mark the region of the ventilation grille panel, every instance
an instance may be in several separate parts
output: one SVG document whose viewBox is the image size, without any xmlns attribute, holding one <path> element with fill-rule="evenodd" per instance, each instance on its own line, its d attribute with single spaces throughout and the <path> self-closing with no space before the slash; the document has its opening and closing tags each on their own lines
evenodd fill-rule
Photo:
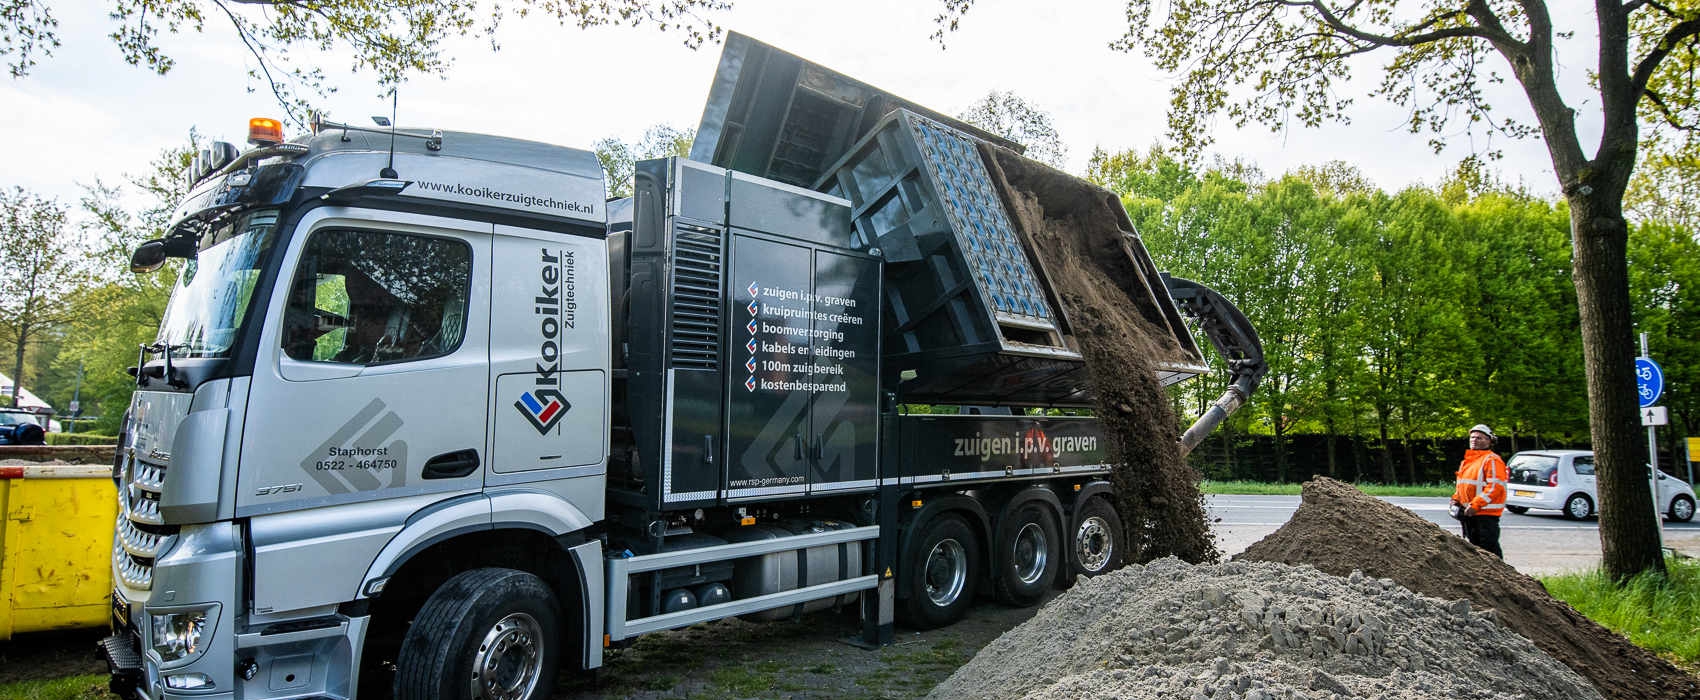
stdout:
<svg viewBox="0 0 1700 700">
<path fill-rule="evenodd" d="M 673 366 L 683 368 L 718 369 L 720 356 L 719 339 L 721 324 L 724 265 L 722 232 L 716 229 L 680 223 L 675 226 L 672 286 L 672 305 L 670 358 Z"/>
</svg>

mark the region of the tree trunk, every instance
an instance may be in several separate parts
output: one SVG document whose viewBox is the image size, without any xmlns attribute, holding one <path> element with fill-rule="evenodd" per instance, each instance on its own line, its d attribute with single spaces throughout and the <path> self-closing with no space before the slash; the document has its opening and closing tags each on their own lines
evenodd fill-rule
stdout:
<svg viewBox="0 0 1700 700">
<path fill-rule="evenodd" d="M 1405 459 L 1409 483 L 1414 484 L 1421 483 L 1418 477 L 1415 454 L 1414 453 L 1414 440 L 1410 435 L 1406 435 L 1403 440 L 1403 454 Z"/>
<path fill-rule="evenodd" d="M 1365 455 L 1364 452 L 1365 448 L 1362 435 L 1354 430 L 1354 434 L 1350 445 L 1352 450 L 1353 464 L 1353 482 L 1357 482 L 1363 479 Z"/>
<path fill-rule="evenodd" d="M 1383 484 L 1395 484 L 1397 480 L 1392 455 L 1392 446 L 1385 422 L 1380 427 L 1380 459 Z"/>
<path fill-rule="evenodd" d="M 15 407 L 19 406 L 19 397 L 23 380 L 22 374 L 29 331 L 27 327 L 18 328 L 15 360 L 11 377 L 12 381 L 12 388 L 10 396 L 10 406 Z"/>
<path fill-rule="evenodd" d="M 1326 466 L 1326 475 L 1331 478 L 1338 478 L 1338 471 L 1336 447 L 1337 440 L 1332 427 L 1329 427 L 1325 436 Z"/>
<path fill-rule="evenodd" d="M 1639 426 L 1634 365 L 1635 352 L 1626 262 L 1627 224 L 1622 215 L 1621 195 L 1582 187 L 1569 195 L 1574 246 L 1573 279 L 1577 292 L 1593 448 L 1596 458 L 1599 522 L 1604 572 L 1618 580 L 1649 570 L 1664 571 L 1645 468 L 1647 446 Z"/>
</svg>

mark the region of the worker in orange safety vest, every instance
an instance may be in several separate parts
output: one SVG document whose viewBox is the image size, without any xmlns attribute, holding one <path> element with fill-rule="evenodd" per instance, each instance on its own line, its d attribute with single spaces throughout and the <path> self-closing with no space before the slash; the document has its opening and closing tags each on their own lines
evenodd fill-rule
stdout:
<svg viewBox="0 0 1700 700">
<path fill-rule="evenodd" d="M 1469 435 L 1469 447 L 1456 474 L 1456 484 L 1451 507 L 1454 516 L 1460 521 L 1464 537 L 1473 544 L 1503 559 L 1503 554 L 1499 543 L 1500 521 L 1507 495 L 1508 470 L 1503 460 L 1490 449 L 1496 436 L 1488 426 L 1479 424 L 1471 428 Z"/>
</svg>

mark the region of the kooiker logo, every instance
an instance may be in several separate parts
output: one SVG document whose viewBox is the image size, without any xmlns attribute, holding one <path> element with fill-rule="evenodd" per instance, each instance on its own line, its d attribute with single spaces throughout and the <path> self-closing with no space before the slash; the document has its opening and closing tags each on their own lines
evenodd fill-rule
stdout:
<svg viewBox="0 0 1700 700">
<path fill-rule="evenodd" d="M 524 392 L 514 404 L 515 408 L 530 421 L 540 434 L 546 434 L 556 426 L 571 406 L 562 393 L 554 389 L 539 389 Z"/>
</svg>

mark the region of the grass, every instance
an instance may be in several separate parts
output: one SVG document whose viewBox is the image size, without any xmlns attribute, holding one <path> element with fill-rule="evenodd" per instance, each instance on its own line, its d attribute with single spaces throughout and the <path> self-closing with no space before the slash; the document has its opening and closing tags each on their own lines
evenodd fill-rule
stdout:
<svg viewBox="0 0 1700 700">
<path fill-rule="evenodd" d="M 770 661 L 761 661 L 750 667 L 721 667 L 710 672 L 710 682 L 714 690 L 720 691 L 718 695 L 722 697 L 749 697 L 769 690 L 774 686 L 780 672 L 784 670 L 783 665 Z"/>
<path fill-rule="evenodd" d="M 1540 579 L 1551 595 L 1567 603 L 1592 620 L 1628 638 L 1637 645 L 1666 657 L 1691 670 L 1700 664 L 1700 560 L 1666 559 L 1669 577 L 1641 573 L 1620 587 L 1615 585 L 1600 571 L 1544 577 Z"/>
<path fill-rule="evenodd" d="M 107 692 L 108 678 L 103 674 L 94 674 L 44 680 L 29 680 L 0 684 L 0 698 L 7 700 L 105 700 L 111 697 Z"/>
<path fill-rule="evenodd" d="M 1302 485 L 1298 483 L 1271 483 L 1247 481 L 1226 481 L 1205 480 L 1199 485 L 1204 494 L 1219 495 L 1300 495 Z M 1352 484 L 1369 495 L 1380 497 L 1449 497 L 1454 491 L 1453 484 L 1388 485 L 1364 482 Z"/>
</svg>

